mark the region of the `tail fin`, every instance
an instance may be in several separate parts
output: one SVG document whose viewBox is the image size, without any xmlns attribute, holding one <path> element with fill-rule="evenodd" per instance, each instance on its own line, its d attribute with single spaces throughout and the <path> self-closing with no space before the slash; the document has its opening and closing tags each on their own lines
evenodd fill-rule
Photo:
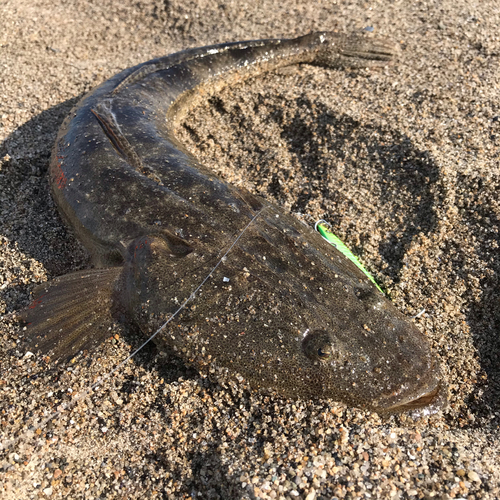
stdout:
<svg viewBox="0 0 500 500">
<path fill-rule="evenodd" d="M 38 287 L 35 291 L 33 303 L 18 316 L 27 323 L 26 336 L 33 348 L 50 357 L 54 361 L 67 361 L 80 352 L 94 348 L 109 336 L 111 328 L 116 321 L 113 316 L 117 306 L 115 302 L 115 289 L 117 280 L 122 270 L 121 266 L 105 269 L 95 269 L 73 273 L 59 277 Z"/>
<path fill-rule="evenodd" d="M 383 38 L 374 36 L 370 33 L 365 31 L 358 31 L 352 33 L 346 37 L 345 44 L 340 53 L 345 57 L 358 58 L 356 59 L 379 61 L 383 63 L 391 60 L 398 51 L 398 45 L 393 42 Z"/>
<path fill-rule="evenodd" d="M 313 62 L 320 65 L 334 67 L 349 67 L 353 68 L 384 65 L 388 64 L 399 53 L 399 46 L 393 42 L 381 37 L 377 37 L 365 31 L 357 31 L 347 35 L 332 34 L 328 32 L 319 35 L 324 37 L 324 41 Z"/>
</svg>

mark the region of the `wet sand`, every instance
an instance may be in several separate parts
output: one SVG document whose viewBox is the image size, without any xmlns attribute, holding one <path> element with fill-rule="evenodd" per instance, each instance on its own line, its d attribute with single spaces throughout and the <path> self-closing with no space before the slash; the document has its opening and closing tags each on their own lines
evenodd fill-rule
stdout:
<svg viewBox="0 0 500 500">
<path fill-rule="evenodd" d="M 385 3 L 341 2 L 218 2 L 142 1 L 61 2 L 10 0 L 0 7 L 0 434 L 2 445 L 20 436 L 15 446 L 1 449 L 1 498 L 242 498 L 330 499 L 335 498 L 496 498 L 500 497 L 499 435 L 500 413 L 500 203 L 500 116 L 499 99 L 500 11 L 495 2 Z M 330 402 L 286 401 L 222 387 L 150 345 L 93 394 L 39 429 L 37 423 L 125 359 L 141 340 L 134 332 L 116 331 L 95 356 L 62 368 L 48 370 L 37 356 L 25 356 L 22 329 L 11 315 L 27 305 L 33 286 L 55 276 L 89 266 L 89 256 L 61 220 L 49 192 L 46 174 L 51 150 L 59 125 L 80 96 L 125 67 L 188 47 L 245 39 L 297 36 L 315 30 L 349 31 L 367 27 L 399 43 L 401 50 L 395 63 L 384 68 L 339 71 L 305 65 L 265 75 L 227 89 L 191 111 L 177 134 L 202 161 L 225 178 L 278 203 L 308 223 L 324 217 L 385 288 L 398 307 L 411 317 L 426 309 L 414 322 L 426 333 L 441 362 L 451 395 L 445 412 L 415 422 L 405 415 L 384 417 Z"/>
</svg>

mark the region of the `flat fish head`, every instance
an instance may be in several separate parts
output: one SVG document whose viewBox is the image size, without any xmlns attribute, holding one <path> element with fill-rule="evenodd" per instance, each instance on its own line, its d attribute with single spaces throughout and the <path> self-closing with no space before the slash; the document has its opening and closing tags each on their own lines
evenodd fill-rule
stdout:
<svg viewBox="0 0 500 500">
<path fill-rule="evenodd" d="M 356 267 L 319 238 L 311 246 L 295 231 L 290 238 L 279 236 L 280 229 L 267 226 L 250 229 L 187 305 L 157 339 L 204 372 L 225 374 L 256 389 L 290 398 L 328 399 L 379 412 L 409 411 L 415 416 L 434 413 L 445 404 L 447 394 L 439 367 L 427 339 Z M 163 237 L 149 236 L 132 243 L 128 276 L 124 290 L 134 319 L 145 333 L 154 333 L 212 270 L 221 253 L 198 248 L 196 244 L 188 247 Z M 306 233 L 307 239 L 315 237 Z"/>
<path fill-rule="evenodd" d="M 337 399 L 356 406 L 379 412 L 409 412 L 415 417 L 432 414 L 445 406 L 448 391 L 442 382 L 442 373 L 425 336 L 377 290 L 367 284 L 355 288 L 352 298 L 346 300 L 343 312 L 328 322 L 328 326 L 307 328 L 300 341 L 302 371 L 306 380 L 310 380 L 321 397 Z"/>
<path fill-rule="evenodd" d="M 242 302 L 237 305 L 234 294 L 227 303 L 219 294 L 217 314 L 206 310 L 202 313 L 211 321 L 193 333 L 201 338 L 204 355 L 209 355 L 213 363 L 235 371 L 254 388 L 275 392 L 285 397 L 307 399 L 329 399 L 357 407 L 379 412 L 408 412 L 417 417 L 437 412 L 446 404 L 447 390 L 442 381 L 442 374 L 425 336 L 394 307 L 380 292 L 370 285 L 363 286 L 362 294 L 358 288 L 350 298 L 345 294 L 343 298 L 343 307 L 326 317 L 322 306 L 314 303 L 305 304 L 288 297 L 278 294 L 250 276 L 245 279 L 247 292 Z M 232 292 L 238 287 L 238 276 L 231 276 Z M 230 304 L 231 312 L 227 313 L 219 306 Z M 214 328 L 221 333 L 214 337 Z M 217 296 L 217 290 L 212 289 L 213 296 Z"/>
</svg>

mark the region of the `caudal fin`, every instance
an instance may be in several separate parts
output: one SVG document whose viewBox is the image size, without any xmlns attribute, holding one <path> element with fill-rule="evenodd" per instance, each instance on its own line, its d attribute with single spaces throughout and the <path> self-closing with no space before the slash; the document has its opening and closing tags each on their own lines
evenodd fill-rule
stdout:
<svg viewBox="0 0 500 500">
<path fill-rule="evenodd" d="M 19 314 L 19 317 L 27 323 L 26 337 L 32 345 L 32 349 L 50 357 L 54 361 L 67 361 L 80 352 L 94 348 L 109 336 L 112 326 L 117 320 L 113 317 L 116 313 L 115 294 L 116 283 L 122 269 L 120 266 L 106 269 L 95 269 L 73 273 L 59 277 L 38 287 L 34 293 L 34 299 L 30 306 Z"/>
<path fill-rule="evenodd" d="M 313 63 L 329 67 L 338 67 L 361 68 L 372 66 L 386 65 L 395 58 L 399 51 L 399 46 L 393 42 L 384 38 L 375 36 L 365 31 L 357 31 L 348 35 L 342 35 L 326 32 L 318 35 L 325 40 L 316 54 Z"/>
</svg>

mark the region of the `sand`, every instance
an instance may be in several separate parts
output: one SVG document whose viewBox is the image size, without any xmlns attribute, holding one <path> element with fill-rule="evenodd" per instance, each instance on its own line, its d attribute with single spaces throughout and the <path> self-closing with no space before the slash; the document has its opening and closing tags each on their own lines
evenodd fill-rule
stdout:
<svg viewBox="0 0 500 500">
<path fill-rule="evenodd" d="M 499 103 L 500 10 L 495 1 L 389 2 L 273 1 L 90 1 L 6 0 L 0 7 L 0 395 L 1 499 L 59 498 L 86 499 L 123 498 L 325 499 L 342 498 L 498 498 L 500 494 L 500 314 L 499 191 L 500 112 Z M 426 333 L 441 363 L 450 393 L 448 409 L 437 415 L 414 422 L 405 415 L 379 416 L 331 402 L 286 401 L 222 387 L 150 345 L 91 395 L 40 428 L 39 422 L 123 360 L 141 340 L 120 330 L 94 356 L 65 367 L 48 370 L 37 356 L 26 356 L 21 327 L 12 316 L 28 304 L 33 286 L 52 277 L 89 266 L 89 256 L 61 220 L 49 192 L 46 173 L 52 144 L 63 118 L 83 94 L 125 67 L 188 47 L 235 40 L 299 35 L 314 30 L 350 31 L 367 27 L 399 43 L 401 51 L 396 63 L 382 69 L 340 71 L 303 66 L 254 78 L 193 109 L 177 133 L 193 152 L 224 177 L 274 201 L 308 222 L 325 217 L 409 317 L 424 311 L 414 322 Z"/>
</svg>

